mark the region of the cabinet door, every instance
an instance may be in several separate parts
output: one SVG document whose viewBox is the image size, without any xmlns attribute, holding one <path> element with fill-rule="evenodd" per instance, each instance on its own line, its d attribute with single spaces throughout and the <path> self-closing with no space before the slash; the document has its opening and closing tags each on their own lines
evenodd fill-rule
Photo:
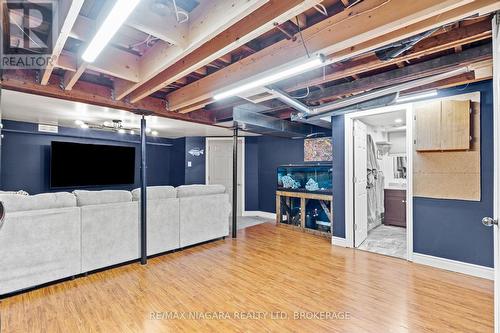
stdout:
<svg viewBox="0 0 500 333">
<path fill-rule="evenodd" d="M 402 227 L 406 227 L 406 191 L 396 190 L 385 190 L 385 203 L 384 224 L 398 226 Z"/>
<path fill-rule="evenodd" d="M 441 150 L 468 150 L 470 147 L 470 101 L 460 101 L 448 100 L 446 101 L 442 101 L 441 122 Z"/>
<path fill-rule="evenodd" d="M 441 150 L 441 101 L 431 101 L 415 108 L 416 130 L 416 151 L 426 151 Z"/>
</svg>

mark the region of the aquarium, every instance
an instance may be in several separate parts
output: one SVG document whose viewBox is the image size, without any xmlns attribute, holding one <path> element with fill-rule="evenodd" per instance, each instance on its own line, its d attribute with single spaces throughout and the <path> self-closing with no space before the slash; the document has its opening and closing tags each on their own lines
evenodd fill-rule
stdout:
<svg viewBox="0 0 500 333">
<path fill-rule="evenodd" d="M 277 168 L 277 189 L 285 191 L 304 192 L 314 193 L 329 194 L 332 192 L 332 167 L 330 163 L 326 164 L 318 164 L 284 165 Z"/>
</svg>

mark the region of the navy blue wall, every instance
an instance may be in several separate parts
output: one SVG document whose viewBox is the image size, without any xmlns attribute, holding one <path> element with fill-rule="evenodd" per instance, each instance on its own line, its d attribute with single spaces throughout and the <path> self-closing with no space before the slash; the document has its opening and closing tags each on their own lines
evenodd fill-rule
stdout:
<svg viewBox="0 0 500 333">
<path fill-rule="evenodd" d="M 170 169 L 171 185 L 174 186 L 179 186 L 185 184 L 185 149 L 186 139 L 184 138 L 173 139 L 173 145 L 171 149 Z"/>
<path fill-rule="evenodd" d="M 259 211 L 259 197 L 258 193 L 259 189 L 259 142 L 258 137 L 246 137 L 245 140 L 245 210 L 250 211 Z"/>
<path fill-rule="evenodd" d="M 37 124 L 3 120 L 4 125 L 2 145 L 2 165 L 1 182 L 3 190 L 25 190 L 31 194 L 54 191 L 50 189 L 50 147 L 51 141 L 65 141 L 94 144 L 104 144 L 136 147 L 136 167 L 135 184 L 107 187 L 95 187 L 91 189 L 104 189 L 108 188 L 128 190 L 139 187 L 140 145 L 136 143 L 139 137 L 127 134 L 117 134 L 108 132 L 59 127 L 59 134 L 50 135 L 37 132 Z M 158 138 L 149 138 L 150 143 L 147 147 L 148 160 L 148 185 L 169 185 L 171 180 L 170 169 L 171 147 L 159 144 L 170 144 L 173 140 Z"/>
<path fill-rule="evenodd" d="M 277 167 L 284 164 L 297 163 L 304 163 L 303 139 L 299 139 L 295 140 L 283 138 L 263 136 L 257 137 L 245 137 L 245 210 L 250 211 L 255 210 L 275 213 L 275 193 L 277 188 L 276 171 Z"/>
<path fill-rule="evenodd" d="M 493 99 L 492 80 L 468 86 L 445 90 L 440 96 L 446 96 L 477 91 L 481 91 L 481 202 L 470 201 L 435 199 L 415 197 L 413 201 L 414 205 L 414 252 L 425 254 L 486 266 L 493 267 L 493 229 L 482 226 L 481 219 L 485 216 L 492 216 L 493 212 Z"/>
<path fill-rule="evenodd" d="M 493 267 L 493 233 L 492 228 L 483 227 L 480 221 L 485 216 L 492 216 L 493 204 L 493 111 L 492 80 L 460 87 L 451 88 L 440 92 L 440 96 L 448 96 L 480 91 L 481 95 L 481 201 L 477 202 L 471 201 L 436 199 L 414 197 L 413 204 L 414 252 L 485 266 Z M 344 174 L 344 116 L 334 116 L 332 120 L 334 160 L 333 165 L 334 222 L 335 228 L 334 235 L 345 238 Z"/>
<path fill-rule="evenodd" d="M 205 137 L 185 137 L 185 184 L 206 184 L 205 172 L 206 174 L 205 163 L 205 156 L 206 152 L 205 141 Z M 193 149 L 203 150 L 203 154 L 199 156 L 190 155 L 189 151 Z M 188 162 L 191 162 L 191 166 L 188 166 Z"/>
<path fill-rule="evenodd" d="M 332 117 L 332 137 L 333 159 L 332 178 L 333 210 L 333 235 L 337 237 L 345 238 L 345 170 L 344 163 L 345 159 L 344 150 L 345 139 L 344 118 L 343 116 Z"/>
</svg>

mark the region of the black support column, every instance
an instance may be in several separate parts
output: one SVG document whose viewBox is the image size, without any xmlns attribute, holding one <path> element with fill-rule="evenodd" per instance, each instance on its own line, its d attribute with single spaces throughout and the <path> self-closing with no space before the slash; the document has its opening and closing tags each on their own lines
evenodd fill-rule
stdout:
<svg viewBox="0 0 500 333">
<path fill-rule="evenodd" d="M 146 142 L 146 120 L 144 115 L 142 115 L 141 122 L 141 167 L 140 171 L 141 175 L 141 264 L 146 266 L 147 262 L 147 169 L 146 171 L 147 165 Z"/>
<path fill-rule="evenodd" d="M 238 184 L 238 128 L 236 122 L 233 131 L 233 176 L 232 185 L 233 183 L 232 190 L 232 237 L 235 238 L 237 237 L 237 216 Z"/>
<path fill-rule="evenodd" d="M 141 118 L 141 125 L 140 140 L 141 150 L 140 173 L 141 200 L 140 203 L 140 261 L 142 265 L 147 265 L 147 156 L 146 149 L 147 145 L 146 128 L 146 116 L 152 115 L 152 112 L 147 110 L 137 109 L 132 112 L 142 117 Z"/>
</svg>

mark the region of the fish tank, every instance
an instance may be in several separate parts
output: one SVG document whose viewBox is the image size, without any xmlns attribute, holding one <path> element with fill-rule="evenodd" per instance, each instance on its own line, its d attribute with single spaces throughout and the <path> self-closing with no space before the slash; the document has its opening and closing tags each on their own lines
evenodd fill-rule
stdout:
<svg viewBox="0 0 500 333">
<path fill-rule="evenodd" d="M 324 194 L 332 194 L 332 168 L 331 163 L 318 163 L 316 164 L 298 164 L 282 165 L 277 168 L 277 189 L 283 191 L 302 192 Z"/>
</svg>

